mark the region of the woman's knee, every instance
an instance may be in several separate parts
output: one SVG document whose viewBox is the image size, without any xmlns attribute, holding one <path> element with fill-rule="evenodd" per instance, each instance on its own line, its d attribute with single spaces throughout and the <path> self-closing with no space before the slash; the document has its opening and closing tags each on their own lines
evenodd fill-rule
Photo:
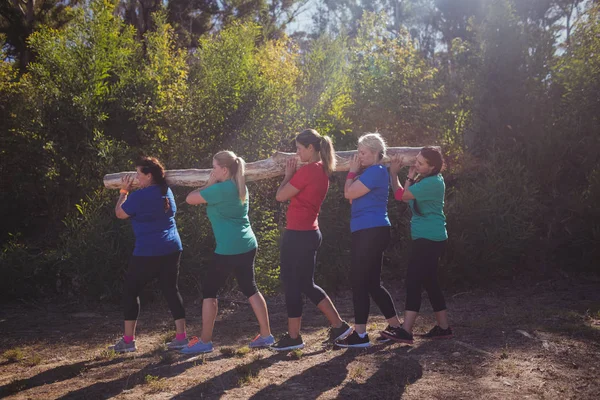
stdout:
<svg viewBox="0 0 600 400">
<path fill-rule="evenodd" d="M 313 284 L 312 286 L 306 288 L 304 292 L 306 296 L 310 299 L 313 304 L 318 305 L 326 296 L 325 291 L 324 293 L 323 289 L 318 286 Z"/>
<path fill-rule="evenodd" d="M 256 284 L 253 280 L 253 282 L 244 284 L 245 285 L 240 285 L 240 289 L 244 295 L 248 298 L 252 297 L 254 295 L 259 292 Z"/>
</svg>

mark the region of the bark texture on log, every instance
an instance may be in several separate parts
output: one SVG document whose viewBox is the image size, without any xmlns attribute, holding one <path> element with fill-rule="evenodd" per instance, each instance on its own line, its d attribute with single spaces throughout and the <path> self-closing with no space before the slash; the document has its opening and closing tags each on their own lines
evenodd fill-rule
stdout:
<svg viewBox="0 0 600 400">
<path fill-rule="evenodd" d="M 246 181 L 253 181 L 271 178 L 284 175 L 286 160 L 297 155 L 294 153 L 289 153 L 277 152 L 268 159 L 247 163 L 246 166 Z M 182 169 L 180 170 L 167 170 L 165 174 L 167 182 L 171 186 L 199 187 L 205 184 L 209 177 L 211 169 Z M 387 149 L 387 154 L 384 158 L 383 163 L 388 165 L 390 161 L 390 157 L 396 156 L 400 156 L 403 165 L 407 166 L 414 164 L 415 159 L 421 148 L 422 147 L 393 147 Z M 349 170 L 350 161 L 356 150 L 352 151 L 340 151 L 336 152 L 337 165 L 336 172 Z M 121 184 L 121 179 L 124 175 L 131 174 L 135 174 L 135 172 L 120 172 L 118 173 L 108 174 L 104 176 L 104 184 L 106 188 L 113 189 L 119 189 Z M 134 180 L 134 187 L 137 187 L 137 180 Z M 299 162 L 298 167 L 304 165 Z"/>
</svg>

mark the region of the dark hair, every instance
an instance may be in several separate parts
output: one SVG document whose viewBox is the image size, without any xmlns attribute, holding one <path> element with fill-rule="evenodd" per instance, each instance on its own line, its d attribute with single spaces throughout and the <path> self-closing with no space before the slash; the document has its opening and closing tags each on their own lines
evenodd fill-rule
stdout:
<svg viewBox="0 0 600 400">
<path fill-rule="evenodd" d="M 146 174 L 150 173 L 152 175 L 153 183 L 161 186 L 161 191 L 162 195 L 166 197 L 169 187 L 165 178 L 165 171 L 164 167 L 157 158 L 153 157 L 141 157 L 136 163 L 136 167 L 140 167 L 142 173 Z M 164 207 L 166 213 L 170 208 L 169 198 L 165 197 L 165 203 Z"/>
<path fill-rule="evenodd" d="M 429 165 L 434 167 L 432 171 L 429 175 L 425 176 L 417 176 L 416 183 L 427 177 L 437 175 L 443 170 L 444 166 L 444 162 L 443 157 L 440 150 L 438 148 L 427 146 L 421 149 L 420 153 L 422 157 L 426 160 Z M 422 216 L 416 200 L 416 198 L 413 203 L 413 207 L 415 211 L 418 215 Z"/>
<path fill-rule="evenodd" d="M 318 151 L 323 162 L 323 167 L 327 175 L 330 176 L 335 171 L 336 165 L 335 151 L 331 139 L 326 136 L 321 136 L 315 129 L 306 129 L 296 136 L 295 140 L 307 148 L 311 144 L 316 151 Z"/>
</svg>

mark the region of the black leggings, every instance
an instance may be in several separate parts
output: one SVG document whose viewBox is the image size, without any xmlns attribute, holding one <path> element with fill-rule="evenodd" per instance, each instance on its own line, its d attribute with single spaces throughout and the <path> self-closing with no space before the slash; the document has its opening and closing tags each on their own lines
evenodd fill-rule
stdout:
<svg viewBox="0 0 600 400">
<path fill-rule="evenodd" d="M 181 252 L 178 251 L 167 255 L 159 256 L 132 256 L 129 263 L 129 267 L 125 278 L 123 299 L 124 313 L 124 319 L 128 321 L 137 320 L 140 311 L 139 296 L 145 285 L 154 279 L 158 277 L 160 288 L 167 302 L 173 317 L 176 320 L 185 318 L 185 312 L 183 306 L 183 301 L 178 289 L 178 278 Z"/>
<path fill-rule="evenodd" d="M 235 255 L 223 255 L 215 253 L 212 263 L 204 272 L 201 278 L 203 299 L 216 298 L 218 293 L 224 285 L 233 270 L 238 285 L 243 294 L 248 298 L 259 292 L 255 282 L 254 267 L 254 262 L 257 250 L 256 248 L 248 252 Z"/>
<path fill-rule="evenodd" d="M 302 292 L 317 306 L 326 296 L 325 292 L 318 286 L 314 282 L 314 275 L 316 264 L 316 255 L 322 240 L 322 236 L 320 230 L 310 231 L 304 231 L 286 230 L 283 235 L 280 253 L 281 275 L 285 292 L 285 296 L 288 318 L 297 318 L 302 316 L 302 309 L 303 305 Z"/>
<path fill-rule="evenodd" d="M 427 292 L 434 312 L 442 311 L 446 309 L 446 305 L 445 300 L 439 285 L 437 273 L 438 262 L 445 249 L 446 241 L 433 241 L 425 239 L 417 239 L 413 241 L 411 254 L 408 265 L 406 283 L 407 288 L 406 303 L 405 310 L 419 312 L 421 304 L 421 294 L 424 288 Z"/>
<path fill-rule="evenodd" d="M 381 273 L 384 251 L 390 243 L 390 226 L 384 226 L 359 230 L 352 233 L 351 266 L 351 277 L 355 318 L 355 324 L 367 324 L 370 306 L 370 297 L 374 300 L 386 319 L 393 317 L 397 315 L 392 298 L 389 293 L 381 284 Z"/>
</svg>

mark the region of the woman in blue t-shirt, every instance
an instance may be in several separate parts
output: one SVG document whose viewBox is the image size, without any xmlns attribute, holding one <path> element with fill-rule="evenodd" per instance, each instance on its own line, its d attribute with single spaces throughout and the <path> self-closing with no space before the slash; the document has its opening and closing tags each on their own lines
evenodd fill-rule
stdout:
<svg viewBox="0 0 600 400">
<path fill-rule="evenodd" d="M 121 353 L 136 351 L 135 336 L 136 324 L 140 309 L 139 295 L 146 284 L 157 278 L 162 292 L 167 301 L 176 325 L 176 338 L 168 344 L 168 349 L 181 349 L 188 345 L 185 329 L 185 313 L 181 296 L 178 289 L 178 276 L 182 246 L 175 220 L 176 206 L 172 192 L 167 184 L 163 165 L 154 157 L 143 157 L 136 164 L 136 176 L 128 175 L 123 178 L 119 197 L 115 209 L 116 216 L 120 219 L 130 219 L 135 235 L 135 246 L 125 278 L 123 298 L 124 312 L 124 337 L 108 349 Z M 139 190 L 129 193 L 136 178 Z"/>
<path fill-rule="evenodd" d="M 417 156 L 415 165 L 410 167 L 404 187 L 399 184 L 398 173 L 401 168 L 401 162 L 399 158 L 393 160 L 390 168 L 392 184 L 396 200 L 408 202 L 412 212 L 411 225 L 412 248 L 407 270 L 406 285 L 407 289 L 404 320 L 401 328 L 385 330 L 382 335 L 389 339 L 409 344 L 413 342 L 412 329 L 421 305 L 421 293 L 424 288 L 427 292 L 438 324 L 421 337 L 435 339 L 450 338 L 453 334 L 448 322 L 446 303 L 438 282 L 437 270 L 439 259 L 443 253 L 447 241 L 446 220 L 443 212 L 445 185 L 441 172 L 443 165 L 443 156 L 437 148 L 424 147 Z"/>
<path fill-rule="evenodd" d="M 345 339 L 335 343 L 341 347 L 369 347 L 370 343 L 366 329 L 371 297 L 380 309 L 391 328 L 399 327 L 400 323 L 390 293 L 381 285 L 381 272 L 383 260 L 383 253 L 390 241 L 390 223 L 387 212 L 387 204 L 389 193 L 389 175 L 386 168 L 381 162 L 385 154 L 386 143 L 378 133 L 369 133 L 360 137 L 358 143 L 358 154 L 352 159 L 344 190 L 345 198 L 352 201 L 351 218 L 352 244 L 351 253 L 351 275 L 355 320 L 354 332 Z M 388 341 L 382 337 L 377 341 Z"/>
</svg>

